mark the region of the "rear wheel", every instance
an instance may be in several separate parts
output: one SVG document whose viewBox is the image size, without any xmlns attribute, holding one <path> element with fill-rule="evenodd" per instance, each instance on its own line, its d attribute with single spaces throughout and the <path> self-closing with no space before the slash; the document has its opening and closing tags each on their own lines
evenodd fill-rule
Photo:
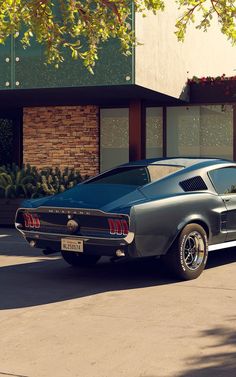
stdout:
<svg viewBox="0 0 236 377">
<path fill-rule="evenodd" d="M 100 256 L 92 255 L 85 255 L 80 253 L 64 251 L 61 251 L 62 256 L 65 261 L 69 264 L 76 267 L 88 267 L 92 266 L 96 264 L 100 258 Z"/>
<path fill-rule="evenodd" d="M 205 267 L 207 261 L 208 253 L 208 246 L 207 235 L 204 229 L 198 224 L 193 223 L 186 225 L 173 245 L 167 254 L 165 259 L 168 266 L 176 276 L 184 280 L 191 280 L 197 278 L 201 274 Z"/>
</svg>

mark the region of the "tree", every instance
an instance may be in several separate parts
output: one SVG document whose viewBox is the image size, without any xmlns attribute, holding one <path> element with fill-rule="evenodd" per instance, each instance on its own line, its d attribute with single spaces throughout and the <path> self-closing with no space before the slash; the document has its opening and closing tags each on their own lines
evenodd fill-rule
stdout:
<svg viewBox="0 0 236 377">
<path fill-rule="evenodd" d="M 91 71 L 98 57 L 98 50 L 102 42 L 106 41 L 111 38 L 116 38 L 120 40 L 123 53 L 130 54 L 131 47 L 136 43 L 134 32 L 131 26 L 132 6 L 136 12 L 142 12 L 145 17 L 145 10 L 151 10 L 154 14 L 164 10 L 164 0 L 60 0 L 56 1 L 50 0 L 0 0 L 0 43 L 4 44 L 9 35 L 18 36 L 20 32 L 21 41 L 24 47 L 30 46 L 31 39 L 34 38 L 45 47 L 46 61 L 57 66 L 64 60 L 65 51 L 70 50 L 72 57 L 82 59 L 85 66 Z M 236 28 L 235 24 L 236 10 L 233 0 L 175 0 L 184 14 L 176 21 L 176 34 L 179 40 L 183 40 L 189 23 L 195 22 L 195 13 L 199 12 L 201 19 L 197 27 L 206 30 L 210 26 L 214 13 L 218 18 L 222 31 L 234 44 L 236 40 Z"/>
<path fill-rule="evenodd" d="M 184 11 L 182 16 L 180 16 L 176 23 L 176 34 L 179 40 L 183 41 L 186 32 L 187 26 L 191 23 L 195 23 L 195 16 L 198 12 L 200 20 L 196 27 L 198 29 L 203 29 L 205 32 L 211 26 L 211 22 L 214 16 L 216 16 L 222 33 L 227 36 L 227 37 L 231 42 L 234 46 L 236 43 L 236 0 L 176 0 L 179 5 L 179 9 L 183 9 Z"/>
</svg>

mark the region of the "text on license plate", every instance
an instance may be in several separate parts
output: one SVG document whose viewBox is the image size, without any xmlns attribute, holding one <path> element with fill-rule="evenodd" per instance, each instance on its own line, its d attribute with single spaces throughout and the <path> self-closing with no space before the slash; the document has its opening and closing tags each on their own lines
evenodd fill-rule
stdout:
<svg viewBox="0 0 236 377">
<path fill-rule="evenodd" d="M 83 240 L 79 240 L 63 238 L 62 240 L 61 238 L 61 250 L 67 251 L 82 252 L 83 252 Z"/>
</svg>

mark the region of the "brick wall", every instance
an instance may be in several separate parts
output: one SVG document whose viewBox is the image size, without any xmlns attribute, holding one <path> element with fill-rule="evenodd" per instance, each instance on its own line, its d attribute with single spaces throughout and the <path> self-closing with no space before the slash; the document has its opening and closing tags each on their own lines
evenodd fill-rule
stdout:
<svg viewBox="0 0 236 377">
<path fill-rule="evenodd" d="M 81 175 L 87 174 L 91 176 L 97 174 L 99 170 L 99 134 L 98 107 L 94 106 L 59 106 L 57 107 L 38 107 L 24 108 L 23 119 L 23 161 L 39 168 L 48 166 L 64 168 L 65 167 L 73 167 L 80 170 Z"/>
</svg>

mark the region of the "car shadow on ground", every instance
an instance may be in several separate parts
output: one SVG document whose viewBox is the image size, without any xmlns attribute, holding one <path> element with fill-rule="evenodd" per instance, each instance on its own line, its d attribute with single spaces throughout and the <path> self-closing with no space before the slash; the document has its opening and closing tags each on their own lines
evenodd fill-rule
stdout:
<svg viewBox="0 0 236 377">
<path fill-rule="evenodd" d="M 103 258 L 94 268 L 75 268 L 68 266 L 61 258 L 51 259 L 42 256 L 35 261 L 27 263 L 4 266 L 0 268 L 0 310 L 17 308 L 41 305 L 56 302 L 93 295 L 104 292 L 141 288 L 176 283 L 177 280 L 172 277 L 164 268 L 160 260 L 154 259 L 147 259 L 110 263 L 109 258 Z M 232 249 L 223 252 L 219 251 L 210 254 L 208 262 L 207 269 L 212 268 L 222 265 L 236 262 L 236 250 Z"/>
<path fill-rule="evenodd" d="M 142 260 L 126 262 L 120 262 L 110 263 L 109 258 L 102 258 L 102 261 L 92 268 L 74 268 L 69 266 L 60 258 L 52 260 L 48 258 L 41 258 L 34 262 L 4 266 L 0 268 L 0 310 L 33 306 L 51 303 L 98 294 L 103 292 L 142 288 L 146 287 L 173 283 L 175 281 L 162 270 L 162 267 L 158 260 Z"/>
<path fill-rule="evenodd" d="M 6 256 L 29 257 L 35 256 L 37 257 L 42 255 L 42 253 L 40 249 L 33 249 L 29 246 L 28 242 L 26 242 L 21 234 L 14 229 L 13 228 L 9 228 L 3 229 L 1 227 L 0 232 L 0 256 L 2 255 Z"/>
<path fill-rule="evenodd" d="M 185 371 L 177 375 L 176 377 L 224 377 L 232 377 L 236 375 L 236 340 L 235 327 L 232 326 L 232 322 L 236 322 L 236 316 L 233 317 L 229 317 L 222 326 L 211 328 L 200 333 L 199 336 L 211 338 L 213 344 L 209 347 L 200 350 L 202 352 L 197 353 L 195 357 L 186 360 L 187 367 Z"/>
</svg>

